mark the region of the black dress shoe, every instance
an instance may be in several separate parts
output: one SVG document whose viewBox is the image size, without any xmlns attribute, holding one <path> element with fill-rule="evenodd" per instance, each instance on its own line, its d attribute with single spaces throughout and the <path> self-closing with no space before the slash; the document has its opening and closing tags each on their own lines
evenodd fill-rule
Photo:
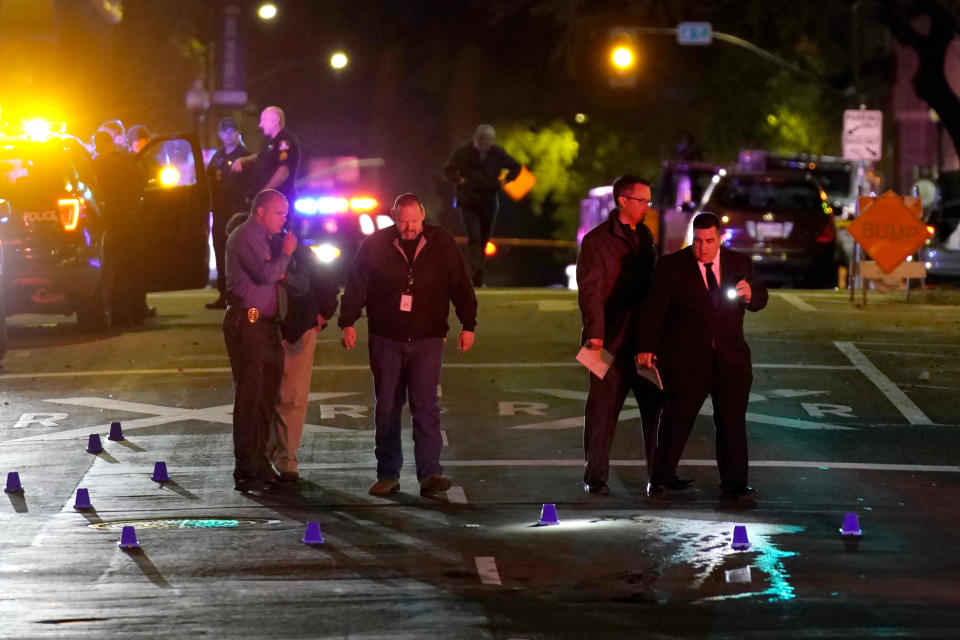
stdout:
<svg viewBox="0 0 960 640">
<path fill-rule="evenodd" d="M 234 490 L 243 493 L 262 491 L 264 488 L 264 483 L 262 479 L 258 478 L 244 478 L 235 480 Z"/>
<path fill-rule="evenodd" d="M 666 497 L 668 494 L 667 487 L 663 485 L 658 484 L 648 483 L 646 489 L 646 495 L 649 497 Z"/>
<path fill-rule="evenodd" d="M 742 499 L 752 499 L 758 496 L 758 491 L 750 486 L 745 486 L 735 489 L 725 489 L 721 491 L 720 498 L 725 499 L 739 500 Z"/>
<path fill-rule="evenodd" d="M 278 483 L 283 486 L 290 487 L 294 486 L 298 484 L 300 480 L 300 475 L 296 472 L 283 472 L 279 474 Z"/>
<path fill-rule="evenodd" d="M 206 304 L 205 307 L 208 309 L 225 309 L 227 305 L 226 306 L 226 301 L 224 297 L 220 297 L 213 301 Z"/>
<path fill-rule="evenodd" d="M 690 478 L 683 478 L 675 476 L 666 483 L 665 487 L 670 490 L 674 491 L 683 490 L 687 488 L 694 483 L 694 479 Z"/>
<path fill-rule="evenodd" d="M 589 484 L 585 484 L 584 487 L 585 491 L 591 494 L 598 495 L 609 495 L 610 491 L 609 486 L 605 483 L 599 482 L 601 483 Z"/>
</svg>

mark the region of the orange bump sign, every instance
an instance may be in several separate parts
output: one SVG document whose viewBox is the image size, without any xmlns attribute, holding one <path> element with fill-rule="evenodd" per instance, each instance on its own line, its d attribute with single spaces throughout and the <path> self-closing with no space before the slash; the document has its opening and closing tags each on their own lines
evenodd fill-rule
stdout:
<svg viewBox="0 0 960 640">
<path fill-rule="evenodd" d="M 921 247 L 930 236 L 929 232 L 921 217 L 920 203 L 914 198 L 903 198 L 890 191 L 876 198 L 861 197 L 859 201 L 861 214 L 847 228 L 849 232 L 863 247 L 884 273 L 890 273 Z"/>
</svg>

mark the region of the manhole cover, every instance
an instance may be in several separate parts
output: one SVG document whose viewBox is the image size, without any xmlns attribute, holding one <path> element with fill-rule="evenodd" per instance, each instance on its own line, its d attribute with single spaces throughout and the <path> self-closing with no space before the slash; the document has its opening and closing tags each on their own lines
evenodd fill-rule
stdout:
<svg viewBox="0 0 960 640">
<path fill-rule="evenodd" d="M 263 518 L 247 518 L 237 519 L 215 518 L 146 518 L 144 519 L 136 519 L 95 523 L 89 526 L 101 530 L 120 530 L 125 526 L 133 526 L 139 529 L 197 529 L 220 528 L 233 528 L 257 525 L 279 524 L 280 520 Z"/>
</svg>

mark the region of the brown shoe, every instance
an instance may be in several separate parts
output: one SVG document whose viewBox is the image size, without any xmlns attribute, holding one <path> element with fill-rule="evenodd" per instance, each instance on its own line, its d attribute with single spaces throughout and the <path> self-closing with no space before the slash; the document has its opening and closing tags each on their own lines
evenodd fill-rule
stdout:
<svg viewBox="0 0 960 640">
<path fill-rule="evenodd" d="M 398 479 L 383 477 L 385 478 L 380 478 L 369 488 L 369 494 L 374 496 L 383 497 L 390 495 L 399 491 L 400 485 Z"/>
<path fill-rule="evenodd" d="M 440 492 L 445 491 L 451 488 L 452 482 L 450 479 L 439 474 L 433 474 L 423 479 L 420 483 L 420 495 L 424 497 L 432 496 Z"/>
</svg>

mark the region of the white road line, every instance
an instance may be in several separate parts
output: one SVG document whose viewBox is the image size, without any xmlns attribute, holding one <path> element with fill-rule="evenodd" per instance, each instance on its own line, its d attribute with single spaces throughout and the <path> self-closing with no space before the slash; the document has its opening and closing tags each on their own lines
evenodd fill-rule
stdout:
<svg viewBox="0 0 960 640">
<path fill-rule="evenodd" d="M 459 486 L 453 486 L 445 492 L 448 500 L 451 504 L 467 504 L 468 502 L 463 487 Z"/>
<path fill-rule="evenodd" d="M 475 557 L 475 563 L 479 577 L 483 584 L 498 585 L 502 585 L 494 557 Z"/>
<path fill-rule="evenodd" d="M 343 518 L 359 526 L 373 529 L 379 535 L 401 545 L 416 549 L 429 549 L 432 555 L 448 563 L 462 562 L 462 556 L 450 552 L 436 545 L 431 545 L 425 541 L 393 529 L 388 525 L 360 518 L 345 512 L 336 512 Z"/>
<path fill-rule="evenodd" d="M 194 375 L 231 374 L 230 367 L 203 367 L 197 368 L 116 369 L 73 371 L 14 373 L 0 375 L 0 380 L 70 378 L 106 376 Z M 535 368 L 575 368 L 583 366 L 572 360 L 559 362 L 502 362 L 474 363 L 452 362 L 443 364 L 443 369 L 512 369 Z M 752 368 L 777 369 L 839 370 L 853 370 L 857 368 L 850 365 L 831 365 L 788 363 L 755 363 Z M 313 371 L 369 371 L 369 365 L 319 365 L 311 367 Z"/>
<path fill-rule="evenodd" d="M 791 468 L 819 468 L 905 472 L 960 473 L 960 465 L 918 465 L 829 461 L 761 460 L 750 460 L 750 467 Z M 515 459 L 511 460 L 477 459 L 475 460 L 443 460 L 443 466 L 453 468 L 518 467 L 583 467 L 583 459 Z M 342 469 L 367 469 L 376 468 L 376 461 L 360 463 L 341 463 L 301 464 L 301 469 L 318 471 Z M 610 461 L 611 465 L 622 467 L 642 467 L 647 465 L 644 460 L 614 459 Z M 679 464 L 689 466 L 702 466 L 711 467 L 716 465 L 715 459 L 683 459 Z M 210 467 L 199 467 L 188 471 L 203 472 Z"/>
<path fill-rule="evenodd" d="M 773 293 L 778 296 L 791 305 L 803 311 L 817 311 L 817 308 L 804 301 L 798 296 L 792 293 L 778 292 Z"/>
<path fill-rule="evenodd" d="M 442 440 L 442 444 L 444 447 L 449 446 L 449 442 L 447 432 L 446 430 L 440 430 L 440 432 Z"/>
<path fill-rule="evenodd" d="M 858 369 L 870 380 L 907 419 L 910 424 L 917 425 L 930 425 L 934 424 L 907 395 L 882 372 L 851 342 L 834 341 L 834 343 L 841 352 L 845 354 Z"/>
</svg>

